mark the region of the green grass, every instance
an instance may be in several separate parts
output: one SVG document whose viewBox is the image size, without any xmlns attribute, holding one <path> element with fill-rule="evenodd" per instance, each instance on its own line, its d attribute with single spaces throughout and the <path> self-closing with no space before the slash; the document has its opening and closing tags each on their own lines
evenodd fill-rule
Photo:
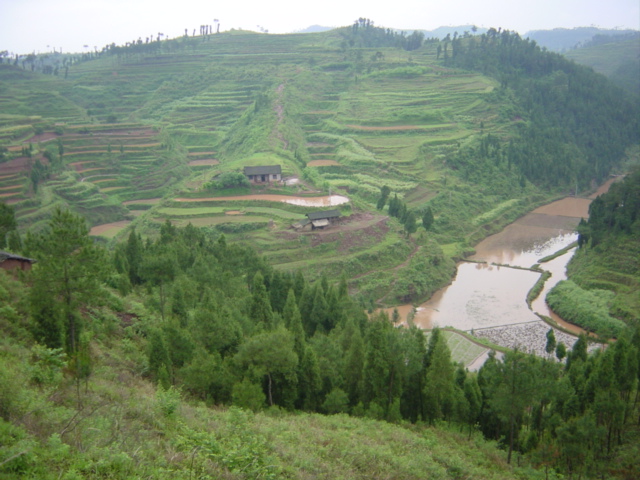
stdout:
<svg viewBox="0 0 640 480">
<path fill-rule="evenodd" d="M 464 365 L 469 365 L 481 355 L 486 352 L 488 349 L 473 342 L 460 333 L 450 330 L 442 330 L 442 332 L 447 341 L 447 343 L 451 352 L 451 357 L 454 362 L 461 363 Z"/>
</svg>

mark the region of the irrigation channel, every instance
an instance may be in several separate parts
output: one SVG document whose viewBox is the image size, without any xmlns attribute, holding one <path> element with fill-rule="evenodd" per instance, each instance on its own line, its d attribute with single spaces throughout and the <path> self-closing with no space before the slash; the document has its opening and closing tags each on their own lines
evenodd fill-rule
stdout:
<svg viewBox="0 0 640 480">
<path fill-rule="evenodd" d="M 587 218 L 589 205 L 594 197 L 607 191 L 615 179 L 611 179 L 589 198 L 568 197 L 541 207 L 515 221 L 500 232 L 485 239 L 475 247 L 476 253 L 466 261 L 458 263 L 457 276 L 450 285 L 438 291 L 426 302 L 415 308 L 406 305 L 397 308 L 404 319 L 403 312 L 412 311 L 414 324 L 426 330 L 436 327 L 450 327 L 471 333 L 477 337 L 484 337 L 496 344 L 510 348 L 516 348 L 543 356 L 546 343 L 546 333 L 550 327 L 538 315 L 550 317 L 565 330 L 576 335 L 584 331 L 578 327 L 562 320 L 550 310 L 545 301 L 546 293 L 561 280 L 566 279 L 566 265 L 574 253 L 575 249 L 539 265 L 541 269 L 549 271 L 552 275 L 546 282 L 542 292 L 529 308 L 526 302 L 527 294 L 542 274 L 530 269 L 542 259 L 570 245 L 578 239 L 575 229 L 581 218 Z M 570 348 L 576 339 L 556 328 L 556 338 Z"/>
<path fill-rule="evenodd" d="M 222 197 L 196 198 L 180 198 L 174 199 L 178 202 L 192 202 L 215 201 L 233 201 L 258 200 L 278 202 L 282 202 L 294 205 L 313 207 L 322 207 L 342 205 L 349 202 L 349 198 L 339 195 L 332 195 L 313 197 L 302 197 L 285 195 L 269 194 L 255 194 L 253 195 L 234 196 Z"/>
</svg>

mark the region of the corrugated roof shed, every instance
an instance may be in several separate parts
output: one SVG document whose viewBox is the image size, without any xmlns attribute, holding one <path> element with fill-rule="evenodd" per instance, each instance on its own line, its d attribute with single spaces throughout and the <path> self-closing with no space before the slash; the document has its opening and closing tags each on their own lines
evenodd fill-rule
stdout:
<svg viewBox="0 0 640 480">
<path fill-rule="evenodd" d="M 248 167 L 244 167 L 244 174 L 248 176 L 251 175 L 262 175 L 281 174 L 281 165 L 272 165 L 268 166 L 262 166 Z"/>
<path fill-rule="evenodd" d="M 15 260 L 24 261 L 32 263 L 35 263 L 35 260 L 29 258 L 14 254 L 4 251 L 0 251 L 0 263 L 4 262 L 6 260 Z"/>
<path fill-rule="evenodd" d="M 341 216 L 339 210 L 334 209 L 330 210 L 315 212 L 311 212 L 306 214 L 309 220 L 314 221 L 314 220 L 325 219 L 336 218 Z"/>
</svg>

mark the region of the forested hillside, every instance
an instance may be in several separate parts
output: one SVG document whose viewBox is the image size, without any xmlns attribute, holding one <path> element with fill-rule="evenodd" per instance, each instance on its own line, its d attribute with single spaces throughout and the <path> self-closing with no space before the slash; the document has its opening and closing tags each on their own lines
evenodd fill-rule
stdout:
<svg viewBox="0 0 640 480">
<path fill-rule="evenodd" d="M 607 76 L 612 82 L 636 96 L 640 96 L 640 32 L 636 32 L 625 35 L 614 36 L 604 35 L 597 35 L 590 41 L 578 48 L 564 53 L 566 57 L 578 63 L 592 67 L 594 70 Z"/>
<path fill-rule="evenodd" d="M 436 329 L 427 337 L 419 328 L 396 328 L 385 314 L 368 315 L 347 293 L 345 281 L 329 282 L 326 278 L 311 284 L 301 274 L 281 275 L 246 247 L 228 243 L 223 234 L 215 239 L 194 227 L 177 228 L 166 222 L 157 240 L 144 242 L 135 231 L 112 254 L 93 243 L 81 218 L 57 209 L 45 230 L 25 237 L 25 252 L 39 260 L 33 269 L 15 277 L 0 270 L 3 306 L 0 315 L 3 343 L 0 359 L 1 471 L 7 478 L 79 478 L 83 476 L 177 478 L 226 475 L 230 478 L 304 478 L 309 475 L 369 478 L 387 475 L 386 465 L 365 459 L 379 455 L 386 462 L 392 458 L 378 442 L 391 435 L 385 448 L 394 449 L 397 441 L 413 447 L 417 462 L 402 454 L 393 460 L 395 478 L 457 478 L 461 475 L 502 478 L 554 478 L 555 473 L 631 478 L 638 473 L 635 453 L 640 336 L 635 328 L 622 331 L 610 347 L 588 357 L 586 337 L 580 337 L 570 352 L 556 347 L 552 334 L 548 339 L 546 359 L 509 351 L 501 361 L 492 356 L 477 374 L 454 364 L 442 332 Z M 505 448 L 505 457 L 491 452 L 492 461 L 479 460 L 480 452 L 496 448 L 478 439 L 478 432 Z M 347 414 L 369 420 L 354 421 L 314 418 L 314 414 Z M 298 437 L 311 424 L 319 430 L 318 438 Z M 399 427 L 375 426 L 374 420 L 392 423 Z M 356 445 L 362 434 L 376 440 Z M 351 450 L 359 453 L 350 461 L 344 455 Z M 509 467 L 515 454 L 521 467 Z M 327 448 L 327 458 L 314 452 Z"/>
<path fill-rule="evenodd" d="M 153 38 L 77 56 L 22 57 L 0 64 L 0 248 L 22 255 L 31 268 L 0 273 L 0 478 L 226 478 L 230 479 L 287 478 L 638 478 L 640 346 L 637 312 L 637 230 L 638 173 L 629 166 L 638 157 L 638 102 L 601 76 L 501 29 L 426 41 L 421 33 L 399 34 L 363 18 L 346 28 L 313 34 L 269 35 L 235 31 L 170 39 Z M 607 311 L 607 327 L 594 354 L 585 335 L 567 350 L 549 330 L 544 358 L 509 350 L 494 355 L 474 373 L 453 361 L 445 330 L 423 331 L 377 309 L 427 298 L 455 274 L 455 261 L 470 253 L 475 243 L 536 206 L 565 195 L 587 193 L 612 173 L 628 173 L 627 179 L 593 204 L 589 224 L 581 224 L 580 250 L 572 267 L 579 290 L 561 294 L 572 301 L 587 297 Z M 279 166 L 284 181 L 250 183 L 244 167 Z M 310 226 L 312 213 L 329 209 L 337 221 Z"/>
</svg>

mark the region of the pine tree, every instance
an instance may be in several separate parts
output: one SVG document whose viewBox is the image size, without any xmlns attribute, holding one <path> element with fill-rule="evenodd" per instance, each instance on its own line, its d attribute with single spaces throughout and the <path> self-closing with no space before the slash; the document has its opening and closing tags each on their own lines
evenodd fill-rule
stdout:
<svg viewBox="0 0 640 480">
<path fill-rule="evenodd" d="M 425 397 L 425 414 L 428 421 L 432 424 L 437 420 L 448 417 L 452 413 L 454 405 L 454 368 L 451 358 L 451 354 L 445 339 L 443 335 L 438 335 L 435 341 L 430 343 L 428 355 L 429 359 L 429 364 L 426 369 L 426 373 L 424 393 Z"/>
<path fill-rule="evenodd" d="M 434 219 L 433 211 L 432 211 L 431 207 L 427 207 L 422 217 L 422 225 L 425 230 L 429 231 L 433 225 Z"/>
<path fill-rule="evenodd" d="M 149 340 L 148 361 L 149 367 L 149 371 L 154 379 L 164 388 L 169 388 L 171 381 L 170 373 L 172 370 L 172 366 L 168 350 L 162 333 L 158 330 L 154 330 L 151 334 Z"/>
<path fill-rule="evenodd" d="M 546 335 L 547 341 L 545 348 L 545 351 L 550 355 L 555 351 L 556 345 L 556 340 L 555 335 L 553 329 L 549 329 L 549 330 Z"/>
<path fill-rule="evenodd" d="M 363 378 L 363 373 L 365 361 L 365 346 L 359 329 L 354 327 L 351 337 L 349 347 L 345 354 L 346 359 L 344 377 L 346 393 L 348 394 L 349 402 L 351 406 L 355 406 L 362 400 Z"/>
<path fill-rule="evenodd" d="M 252 294 L 249 317 L 255 322 L 268 328 L 272 327 L 273 314 L 266 288 L 264 284 L 264 276 L 259 272 L 257 272 L 253 280 Z"/>
<path fill-rule="evenodd" d="M 80 331 L 80 308 L 101 298 L 101 282 L 107 277 L 108 267 L 104 250 L 94 245 L 89 236 L 89 231 L 83 218 L 77 216 L 68 211 L 56 208 L 45 229 L 36 234 L 29 233 L 25 241 L 25 247 L 28 255 L 38 260 L 31 272 L 34 283 L 39 285 L 38 291 L 52 302 L 59 302 L 62 313 L 66 338 L 67 352 L 73 355 L 77 350 Z"/>
</svg>

